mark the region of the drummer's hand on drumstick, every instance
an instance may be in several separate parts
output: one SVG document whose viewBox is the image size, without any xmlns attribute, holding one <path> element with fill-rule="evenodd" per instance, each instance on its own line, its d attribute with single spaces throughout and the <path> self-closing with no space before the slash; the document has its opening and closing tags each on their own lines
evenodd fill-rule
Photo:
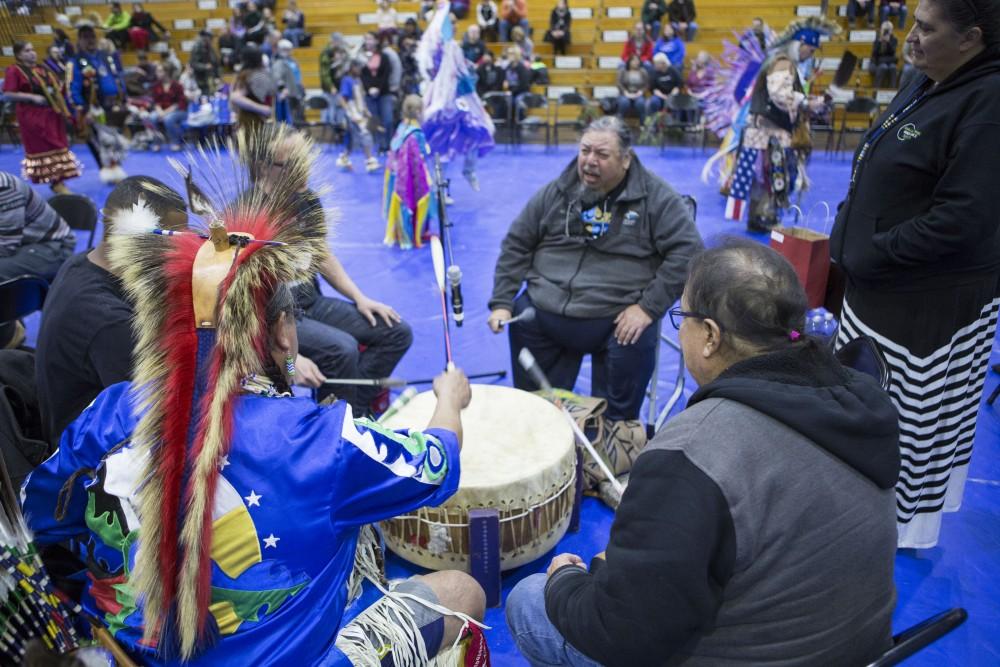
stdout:
<svg viewBox="0 0 1000 667">
<path fill-rule="evenodd" d="M 574 565 L 586 570 L 587 566 L 581 557 L 575 554 L 564 553 L 554 557 L 547 570 L 547 577 L 551 577 L 558 569 L 568 565 Z"/>
<path fill-rule="evenodd" d="M 456 368 L 451 368 L 434 378 L 433 389 L 438 402 L 427 428 L 439 428 L 452 431 L 456 434 L 459 446 L 462 446 L 463 434 L 460 414 L 461 410 L 468 406 L 471 400 L 471 389 L 468 379 L 463 370 Z"/>
<path fill-rule="evenodd" d="M 617 341 L 620 345 L 631 345 L 638 341 L 640 337 L 645 330 L 653 321 L 643 308 L 637 304 L 633 304 L 620 313 L 615 320 L 616 327 L 614 334 Z"/>
<path fill-rule="evenodd" d="M 512 318 L 512 313 L 509 309 L 503 308 L 497 308 L 492 311 L 488 319 L 488 326 L 493 333 L 500 333 L 503 329 L 502 323 Z"/>
<path fill-rule="evenodd" d="M 321 387 L 327 378 L 319 369 L 317 365 L 309 358 L 299 354 L 295 361 L 295 384 L 312 388 L 317 388 Z"/>
</svg>

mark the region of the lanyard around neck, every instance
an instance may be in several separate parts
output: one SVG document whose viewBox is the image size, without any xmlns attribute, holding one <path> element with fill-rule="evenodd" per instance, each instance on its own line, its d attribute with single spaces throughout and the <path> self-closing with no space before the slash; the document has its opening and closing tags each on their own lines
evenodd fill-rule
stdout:
<svg viewBox="0 0 1000 667">
<path fill-rule="evenodd" d="M 886 132 L 896 125 L 922 102 L 926 96 L 926 89 L 917 90 L 909 101 L 897 112 L 890 113 L 883 122 L 868 132 L 865 137 L 865 141 L 858 153 L 852 172 L 850 186 L 851 192 L 855 188 L 858 176 L 864 162 L 868 157 L 873 147 Z"/>
</svg>

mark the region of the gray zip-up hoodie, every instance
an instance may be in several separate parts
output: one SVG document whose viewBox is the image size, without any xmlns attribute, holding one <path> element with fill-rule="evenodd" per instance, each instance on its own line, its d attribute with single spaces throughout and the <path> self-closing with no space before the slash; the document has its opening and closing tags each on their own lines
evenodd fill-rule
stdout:
<svg viewBox="0 0 1000 667">
<path fill-rule="evenodd" d="M 542 310 L 576 318 L 613 317 L 629 305 L 638 304 L 654 319 L 660 319 L 682 292 L 689 259 L 702 248 L 702 242 L 686 203 L 667 183 L 644 168 L 633 155 L 624 189 L 614 204 L 610 230 L 597 240 L 584 233 L 581 217 L 580 185 L 575 158 L 559 177 L 536 193 L 513 223 L 502 245 L 495 272 L 494 287 L 489 308 L 510 308 L 524 280 L 533 304 Z"/>
</svg>

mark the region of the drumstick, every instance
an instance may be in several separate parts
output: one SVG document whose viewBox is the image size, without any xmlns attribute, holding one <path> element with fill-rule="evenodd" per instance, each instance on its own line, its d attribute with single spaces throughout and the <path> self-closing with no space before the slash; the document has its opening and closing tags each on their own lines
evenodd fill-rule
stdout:
<svg viewBox="0 0 1000 667">
<path fill-rule="evenodd" d="M 536 310 L 530 306 L 526 308 L 518 315 L 507 320 L 502 320 L 497 323 L 501 327 L 519 322 L 524 323 L 531 322 L 536 317 Z"/>
<path fill-rule="evenodd" d="M 384 378 L 338 378 L 325 380 L 322 384 L 335 385 L 372 386 L 379 387 L 402 387 L 409 384 L 405 379 L 393 377 L 386 377 Z"/>
<path fill-rule="evenodd" d="M 412 387 L 408 387 L 390 404 L 385 413 L 382 414 L 377 421 L 377 423 L 382 423 L 396 414 L 417 395 L 417 390 Z"/>
<path fill-rule="evenodd" d="M 518 361 L 522 367 L 561 410 L 570 425 L 576 439 L 589 453 L 619 496 L 623 494 L 624 488 L 604 461 L 598 454 L 592 444 L 582 431 L 565 406 L 555 395 L 551 385 L 528 348 L 522 348 L 518 356 Z"/>
<path fill-rule="evenodd" d="M 445 274 L 443 249 L 438 236 L 432 235 L 430 239 L 430 246 L 436 281 L 440 294 L 444 331 L 444 338 L 446 362 L 446 369 L 450 370 L 454 367 L 450 336 L 450 326 L 445 287 Z"/>
</svg>

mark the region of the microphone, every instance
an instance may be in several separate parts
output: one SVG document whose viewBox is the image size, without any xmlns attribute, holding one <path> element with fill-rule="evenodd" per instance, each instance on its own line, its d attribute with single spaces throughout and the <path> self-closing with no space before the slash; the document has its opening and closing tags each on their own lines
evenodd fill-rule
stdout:
<svg viewBox="0 0 1000 667">
<path fill-rule="evenodd" d="M 527 347 L 521 349 L 518 355 L 518 360 L 523 369 L 527 372 L 539 387 L 541 389 L 547 393 L 551 393 L 553 389 L 541 368 L 538 365 L 533 355 Z"/>
<path fill-rule="evenodd" d="M 392 402 L 385 412 L 378 418 L 378 423 L 382 423 L 396 414 L 418 394 L 417 390 L 412 387 L 408 387 Z"/>
<path fill-rule="evenodd" d="M 456 326 L 462 327 L 464 319 L 464 306 L 461 289 L 462 271 L 457 265 L 453 264 L 447 268 L 447 276 L 451 286 L 451 297 L 453 316 Z"/>
<path fill-rule="evenodd" d="M 523 310 L 520 314 L 508 320 L 500 321 L 498 326 L 503 326 L 520 322 L 525 323 L 533 321 L 536 315 L 536 311 L 534 307 L 529 306 Z"/>
</svg>

